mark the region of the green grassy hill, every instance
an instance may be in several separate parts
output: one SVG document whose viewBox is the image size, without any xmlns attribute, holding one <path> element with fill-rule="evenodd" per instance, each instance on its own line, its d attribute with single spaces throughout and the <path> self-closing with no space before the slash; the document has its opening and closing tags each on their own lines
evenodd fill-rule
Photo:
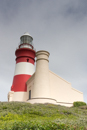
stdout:
<svg viewBox="0 0 87 130">
<path fill-rule="evenodd" d="M 5 102 L 1 102 L 0 105 L 0 130 L 62 130 L 87 130 L 87 106 L 83 107 L 75 107 L 67 108 L 69 107 L 60 106 L 49 104 L 32 104 L 34 105 L 27 103 L 11 102 L 9 103 Z"/>
</svg>

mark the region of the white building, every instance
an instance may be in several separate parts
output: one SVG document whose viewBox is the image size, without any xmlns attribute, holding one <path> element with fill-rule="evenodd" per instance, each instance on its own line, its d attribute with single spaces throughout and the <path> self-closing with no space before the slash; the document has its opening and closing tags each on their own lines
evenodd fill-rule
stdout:
<svg viewBox="0 0 87 130">
<path fill-rule="evenodd" d="M 42 50 L 35 52 L 31 42 L 34 39 L 27 33 L 26 33 L 19 39 L 23 42 L 21 43 L 20 43 L 19 47 L 16 51 L 15 53 L 16 55 L 16 65 L 14 77 L 13 82 L 13 86 L 12 84 L 11 90 L 8 95 L 8 101 L 17 101 L 33 103 L 51 103 L 60 105 L 69 106 L 69 107 L 73 105 L 73 102 L 78 101 L 83 101 L 83 93 L 73 88 L 72 89 L 71 83 L 70 83 L 57 75 L 49 70 L 49 52 Z M 34 60 L 36 54 L 36 70 L 34 73 Z M 28 40 L 29 39 L 31 40 Z"/>
</svg>

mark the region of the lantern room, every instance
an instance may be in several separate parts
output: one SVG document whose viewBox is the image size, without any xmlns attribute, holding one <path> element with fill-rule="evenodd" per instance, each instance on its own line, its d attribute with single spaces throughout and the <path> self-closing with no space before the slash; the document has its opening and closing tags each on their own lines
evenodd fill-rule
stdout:
<svg viewBox="0 0 87 130">
<path fill-rule="evenodd" d="M 28 48 L 33 49 L 33 44 L 32 43 L 33 39 L 31 35 L 28 34 L 30 33 L 24 33 L 20 38 L 20 43 L 19 48 Z"/>
</svg>

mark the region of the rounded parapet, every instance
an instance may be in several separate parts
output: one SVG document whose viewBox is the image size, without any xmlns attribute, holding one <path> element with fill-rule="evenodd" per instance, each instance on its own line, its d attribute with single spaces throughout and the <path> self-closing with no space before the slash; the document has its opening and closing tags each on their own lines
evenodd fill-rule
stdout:
<svg viewBox="0 0 87 130">
<path fill-rule="evenodd" d="M 37 60 L 35 61 L 41 60 L 45 60 L 50 61 L 48 60 L 50 53 L 47 51 L 42 50 L 37 52 L 36 53 Z"/>
</svg>

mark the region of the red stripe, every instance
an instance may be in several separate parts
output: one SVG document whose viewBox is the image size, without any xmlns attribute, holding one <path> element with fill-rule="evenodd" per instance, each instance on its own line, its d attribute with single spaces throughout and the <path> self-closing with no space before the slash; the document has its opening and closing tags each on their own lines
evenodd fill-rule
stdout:
<svg viewBox="0 0 87 130">
<path fill-rule="evenodd" d="M 35 51 L 31 49 L 25 48 L 19 48 L 21 49 L 17 49 L 15 52 L 15 54 L 17 58 L 20 57 L 24 56 L 31 57 L 33 60 L 35 57 Z"/>
<path fill-rule="evenodd" d="M 26 82 L 31 76 L 31 75 L 20 74 L 22 75 L 18 75 L 14 76 L 13 83 L 12 88 L 11 86 L 11 91 L 17 92 L 20 91 L 26 92 L 27 91 L 27 87 Z"/>
<path fill-rule="evenodd" d="M 20 62 L 28 62 L 34 64 L 35 60 L 29 57 L 20 57 L 16 59 L 16 64 Z"/>
<path fill-rule="evenodd" d="M 16 63 L 23 62 L 29 62 L 33 64 L 34 64 L 35 60 L 35 51 L 31 49 L 27 48 L 19 48 L 21 49 L 17 49 L 15 52 L 16 58 Z M 29 59 L 29 61 L 26 60 Z"/>
</svg>

